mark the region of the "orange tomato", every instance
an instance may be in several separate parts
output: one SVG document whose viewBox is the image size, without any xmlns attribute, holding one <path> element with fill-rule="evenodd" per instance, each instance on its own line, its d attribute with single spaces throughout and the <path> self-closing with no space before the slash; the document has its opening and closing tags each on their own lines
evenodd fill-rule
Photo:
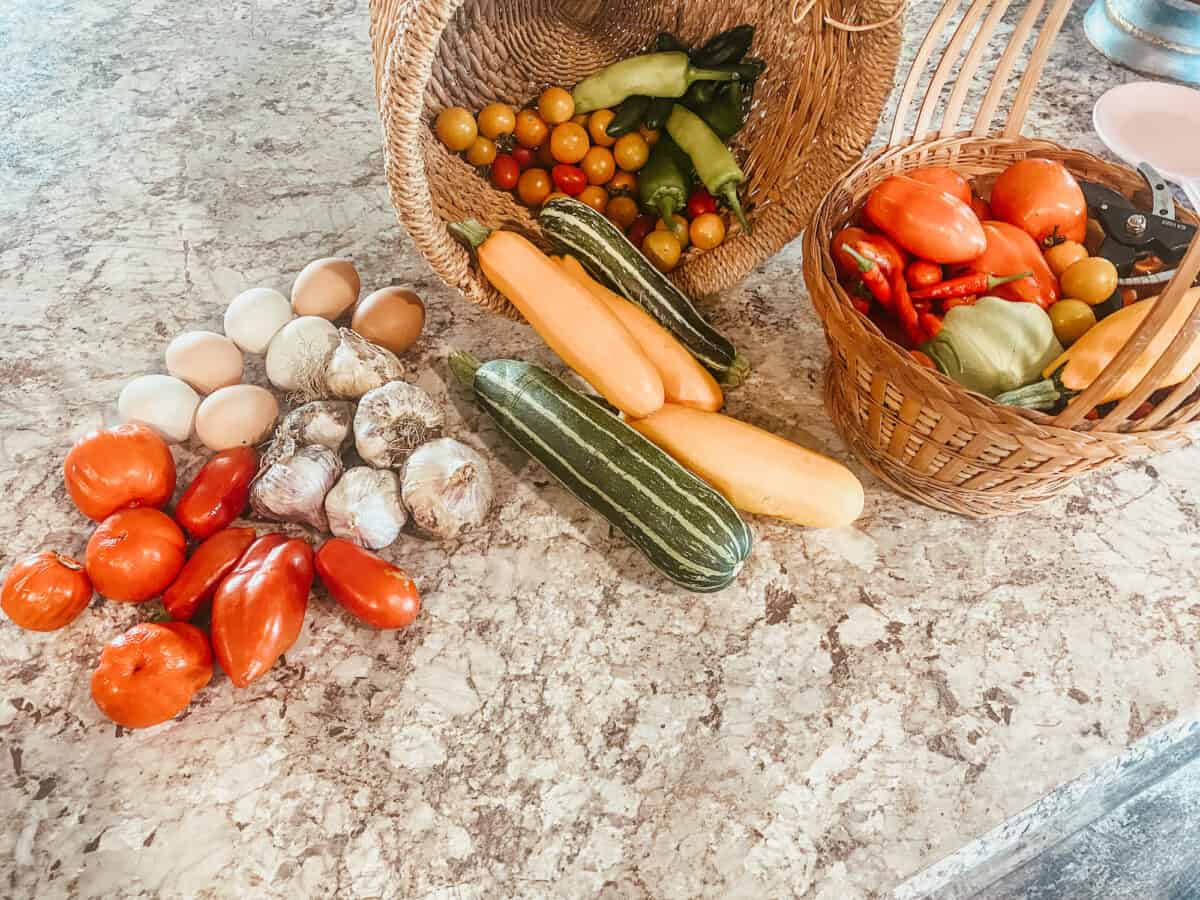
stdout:
<svg viewBox="0 0 1200 900">
<path fill-rule="evenodd" d="M 75 619 L 89 603 L 93 594 L 92 586 L 82 564 L 70 557 L 49 551 L 32 555 L 18 561 L 9 572 L 0 591 L 0 606 L 13 622 L 21 628 L 37 631 L 51 631 L 64 627 Z"/>
<path fill-rule="evenodd" d="M 96 529 L 88 543 L 85 556 L 87 573 L 97 591 L 113 600 L 140 603 L 159 595 L 173 582 L 184 564 L 186 542 L 180 529 L 167 515 L 156 509 L 139 508 L 119 511 L 108 518 Z"/>
<path fill-rule="evenodd" d="M 585 127 L 586 129 L 589 119 L 589 113 L 581 113 L 573 116 L 570 121 Z"/>
<path fill-rule="evenodd" d="M 175 489 L 176 471 L 174 461 L 167 444 L 150 429 L 140 424 L 126 424 L 88 433 L 72 447 L 64 462 L 64 476 L 68 493 L 83 515 L 100 522 L 119 509 L 137 507 L 160 507 L 169 501 Z"/>
<path fill-rule="evenodd" d="M 556 126 L 551 134 L 550 143 L 552 154 L 558 162 L 568 164 L 575 164 L 581 161 L 587 153 L 589 146 L 588 132 L 581 126 L 568 121 Z"/>
<path fill-rule="evenodd" d="M 620 137 L 616 142 L 613 148 L 615 162 L 622 169 L 630 172 L 640 170 L 645 164 L 649 155 L 649 147 L 647 142 L 639 133 L 628 133 Z"/>
<path fill-rule="evenodd" d="M 543 205 L 557 199 L 570 199 L 569 195 L 560 191 L 555 191 L 550 193 L 543 202 Z"/>
<path fill-rule="evenodd" d="M 611 109 L 601 109 L 593 112 L 590 116 L 587 124 L 589 135 L 593 144 L 603 147 L 610 147 L 615 143 L 616 139 L 607 135 L 606 130 L 615 115 Z"/>
<path fill-rule="evenodd" d="M 973 197 L 970 185 L 961 175 L 949 167 L 937 166 L 929 166 L 906 173 L 908 177 L 936 187 L 956 197 L 971 206 Z"/>
<path fill-rule="evenodd" d="M 405 571 L 373 553 L 346 540 L 334 538 L 327 541 L 316 554 L 316 571 L 334 599 L 356 618 L 378 629 L 406 628 L 414 621 L 420 609 L 420 596 L 415 584 Z"/>
<path fill-rule="evenodd" d="M 494 141 L 502 136 L 512 134 L 516 124 L 516 114 L 512 106 L 501 103 L 490 103 L 482 109 L 477 118 L 479 133 L 489 139 Z"/>
<path fill-rule="evenodd" d="M 1030 158 L 1013 163 L 997 179 L 990 198 L 992 216 L 996 219 L 1019 227 L 1043 247 L 1063 239 L 1083 243 L 1087 227 L 1087 204 L 1078 182 L 1061 163 L 1050 159 Z"/>
<path fill-rule="evenodd" d="M 518 182 L 517 193 L 522 202 L 529 206 L 534 207 L 542 205 L 552 190 L 551 179 L 546 170 L 539 168 L 531 168 L 522 173 Z"/>
<path fill-rule="evenodd" d="M 554 125 L 568 122 L 574 114 L 575 105 L 572 95 L 561 87 L 549 87 L 541 94 L 538 100 L 538 112 L 545 122 Z"/>
<path fill-rule="evenodd" d="M 605 213 L 608 202 L 608 195 L 604 188 L 596 185 L 590 185 L 583 190 L 576 198 L 601 214 Z"/>
<path fill-rule="evenodd" d="M 648 233 L 642 243 L 643 252 L 655 267 L 664 273 L 672 271 L 678 264 L 681 254 L 682 247 L 675 235 L 669 231 L 663 230 L 655 230 Z"/>
<path fill-rule="evenodd" d="M 488 166 L 494 161 L 497 155 L 497 146 L 493 141 L 485 137 L 477 137 L 468 149 L 466 155 L 467 161 L 472 165 L 478 167 Z"/>
<path fill-rule="evenodd" d="M 917 257 L 940 263 L 965 263 L 978 258 L 986 249 L 987 241 L 981 224 L 968 204 L 934 186 L 903 176 L 892 176 L 877 185 L 868 196 L 865 211 L 868 220 L 900 246 Z"/>
<path fill-rule="evenodd" d="M 182 622 L 156 623 L 145 622 L 133 626 L 106 646 L 91 680 L 91 694 L 96 705 L 106 717 L 124 727 L 132 729 L 150 727 L 172 719 L 189 704 L 196 693 L 210 682 L 213 673 L 211 648 L 203 632 L 195 626 Z"/>
<path fill-rule="evenodd" d="M 615 162 L 612 152 L 604 147 L 591 147 L 586 153 L 581 162 L 580 166 L 587 176 L 589 183 L 593 185 L 605 185 L 613 178 L 615 171 Z"/>
<path fill-rule="evenodd" d="M 661 134 L 660 130 L 643 126 L 639 128 L 638 132 L 649 146 L 653 146 L 660 140 Z"/>
<path fill-rule="evenodd" d="M 536 111 L 529 109 L 523 109 L 516 115 L 515 134 L 517 141 L 523 146 L 534 149 L 540 146 L 547 138 L 549 130 L 545 121 L 540 117 Z"/>
<path fill-rule="evenodd" d="M 668 230 L 672 232 L 679 242 L 682 249 L 686 249 L 690 242 L 689 233 L 689 224 L 686 218 L 677 213 L 672 215 L 672 221 L 669 223 L 660 217 L 655 225 L 655 230 Z"/>
<path fill-rule="evenodd" d="M 636 201 L 630 196 L 622 194 L 611 197 L 607 205 L 606 210 L 607 217 L 623 230 L 628 229 L 638 216 L 638 206 Z"/>
<path fill-rule="evenodd" d="M 726 229 L 724 221 L 718 213 L 704 213 L 692 221 L 690 227 L 690 236 L 692 244 L 698 248 L 704 250 L 712 249 L 721 244 L 725 237 Z"/>
<path fill-rule="evenodd" d="M 636 195 L 638 190 L 638 185 L 637 176 L 632 173 L 624 171 L 617 171 L 613 176 L 606 186 L 607 190 L 612 194 L 625 193 L 632 195 Z"/>
<path fill-rule="evenodd" d="M 447 148 L 455 152 L 460 152 L 469 148 L 478 134 L 476 121 L 469 111 L 461 107 L 452 107 L 444 110 L 438 115 L 435 126 L 435 130 L 438 137 Z"/>
<path fill-rule="evenodd" d="M 163 605 L 169 615 L 175 620 L 187 620 L 193 617 L 201 605 L 211 599 L 223 579 L 233 568 L 255 539 L 255 531 L 251 528 L 228 528 L 213 534 L 198 547 L 162 596 Z"/>
</svg>

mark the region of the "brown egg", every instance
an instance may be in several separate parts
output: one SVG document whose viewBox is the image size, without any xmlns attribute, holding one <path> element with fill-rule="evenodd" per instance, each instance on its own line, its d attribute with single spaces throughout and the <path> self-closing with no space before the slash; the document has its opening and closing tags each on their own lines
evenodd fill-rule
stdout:
<svg viewBox="0 0 1200 900">
<path fill-rule="evenodd" d="M 360 291 L 360 278 L 352 262 L 342 258 L 324 258 L 309 263 L 297 277 L 292 287 L 291 298 L 292 307 L 298 316 L 319 316 L 329 320 L 335 320 L 354 304 Z"/>
<path fill-rule="evenodd" d="M 367 296 L 355 309 L 351 325 L 352 329 L 366 339 L 397 354 L 403 353 L 417 341 L 423 328 L 425 316 L 424 305 L 419 296 L 412 291 L 393 286 L 380 289 Z"/>
</svg>

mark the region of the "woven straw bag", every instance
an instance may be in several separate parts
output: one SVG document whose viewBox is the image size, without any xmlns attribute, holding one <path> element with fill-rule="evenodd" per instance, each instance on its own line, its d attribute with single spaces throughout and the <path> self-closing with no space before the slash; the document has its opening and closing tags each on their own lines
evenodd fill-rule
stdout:
<svg viewBox="0 0 1200 900">
<path fill-rule="evenodd" d="M 855 311 L 838 281 L 829 246 L 832 237 L 861 207 L 871 189 L 888 176 L 927 165 L 949 165 L 985 184 L 1013 162 L 1028 157 L 1046 157 L 1063 162 L 1077 177 L 1104 184 L 1144 204 L 1144 180 L 1133 170 L 1051 142 L 1021 137 L 1019 132 L 1040 72 L 1070 6 L 1070 0 L 1056 0 L 1047 11 L 1012 102 L 1008 120 L 993 131 L 991 123 L 1020 53 L 1037 25 L 1046 0 L 1030 0 L 990 78 L 974 79 L 988 86 L 970 131 L 959 131 L 957 123 L 978 65 L 1008 4 L 998 0 L 984 18 L 990 0 L 974 0 L 952 31 L 950 25 L 959 4 L 948 2 L 932 24 L 901 94 L 889 145 L 858 165 L 822 200 L 804 240 L 804 276 L 832 351 L 826 379 L 826 404 L 838 428 L 860 460 L 898 491 L 931 506 L 976 517 L 1009 514 L 1029 508 L 1063 491 L 1076 477 L 1116 463 L 1187 444 L 1197 433 L 1193 420 L 1200 416 L 1200 368 L 1172 390 L 1143 419 L 1129 416 L 1153 394 L 1161 376 L 1182 356 L 1200 328 L 1200 310 L 1194 312 L 1138 387 L 1106 414 L 1087 417 L 1183 301 L 1200 268 L 1200 239 L 1193 242 L 1171 283 L 1132 338 L 1088 389 L 1055 416 L 997 404 L 922 366 Z M 948 36 L 945 52 L 930 76 L 912 133 L 905 136 L 907 115 L 934 49 Z M 943 101 L 948 75 L 966 46 L 957 77 Z M 934 132 L 934 114 L 941 109 L 943 126 Z M 1181 209 L 1181 217 L 1195 222 L 1197 217 Z"/>
<path fill-rule="evenodd" d="M 642 49 L 665 29 L 692 45 L 743 21 L 758 26 L 752 53 L 767 60 L 768 69 L 755 88 L 754 112 L 734 144 L 749 180 L 743 192 L 754 234 L 734 230 L 716 250 L 689 253 L 672 277 L 687 294 L 700 297 L 734 284 L 800 233 L 825 190 L 863 153 L 891 85 L 899 52 L 899 0 L 813 0 L 800 9 L 778 2 L 635 2 L 518 0 L 371 0 L 371 31 L 377 95 L 384 131 L 386 171 L 391 199 L 405 228 L 440 278 L 475 302 L 515 318 L 515 309 L 479 276 L 464 249 L 448 234 L 444 223 L 474 217 L 490 227 L 514 227 L 536 236 L 532 215 L 510 195 L 495 189 L 433 136 L 431 125 L 439 110 L 456 104 L 477 111 L 492 100 L 524 105 L 549 84 L 569 87 L 606 64 Z"/>
</svg>

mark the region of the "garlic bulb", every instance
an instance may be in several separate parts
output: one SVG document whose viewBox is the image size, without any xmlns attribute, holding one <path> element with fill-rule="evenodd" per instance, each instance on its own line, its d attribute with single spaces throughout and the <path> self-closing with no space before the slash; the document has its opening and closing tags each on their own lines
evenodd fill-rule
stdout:
<svg viewBox="0 0 1200 900">
<path fill-rule="evenodd" d="M 297 449 L 293 440 L 282 448 L 277 460 L 262 472 L 252 486 L 250 500 L 252 508 L 256 514 L 265 519 L 306 523 L 322 531 L 328 530 L 323 501 L 342 472 L 342 464 L 338 455 L 327 447 L 312 445 Z"/>
<path fill-rule="evenodd" d="M 442 427 L 445 415 L 424 390 L 402 381 L 394 381 L 368 392 L 361 398 L 355 415 L 353 427 L 357 451 L 365 462 L 378 468 L 393 468 L 402 463 L 412 450 L 436 435 Z"/>
<path fill-rule="evenodd" d="M 325 508 L 331 533 L 368 549 L 374 550 L 386 547 L 395 541 L 407 519 L 407 514 L 401 502 L 399 480 L 396 474 L 389 470 L 361 466 L 348 469 L 325 498 Z"/>
<path fill-rule="evenodd" d="M 369 391 L 402 377 L 403 367 L 399 359 L 390 351 L 369 342 L 351 329 L 341 328 L 339 332 L 339 341 L 327 364 L 325 376 L 329 388 L 335 396 L 353 399 L 360 398 Z"/>
<path fill-rule="evenodd" d="M 291 437 L 301 446 L 318 444 L 339 453 L 349 435 L 355 406 L 348 401 L 336 400 L 319 400 L 302 405 L 290 411 L 281 424 L 280 432 Z"/>
<path fill-rule="evenodd" d="M 402 497 L 416 525 L 442 537 L 454 537 L 463 529 L 480 524 L 486 517 L 492 505 L 494 493 L 490 469 L 485 459 L 474 449 L 452 438 L 442 438 L 422 445 L 413 452 L 405 465 L 402 482 Z"/>
</svg>

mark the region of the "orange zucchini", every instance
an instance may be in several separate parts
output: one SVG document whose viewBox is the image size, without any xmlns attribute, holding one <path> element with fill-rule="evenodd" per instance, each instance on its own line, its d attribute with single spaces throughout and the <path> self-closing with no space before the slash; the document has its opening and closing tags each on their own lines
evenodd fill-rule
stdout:
<svg viewBox="0 0 1200 900">
<path fill-rule="evenodd" d="M 558 259 L 562 266 L 590 290 L 621 322 L 630 333 L 657 370 L 662 380 L 666 401 L 707 411 L 718 411 L 723 404 L 723 393 L 715 379 L 673 335 L 642 309 L 609 289 L 592 278 L 577 259 L 569 255 Z"/>
<path fill-rule="evenodd" d="M 513 232 L 489 230 L 473 220 L 449 226 L 452 233 L 475 249 L 481 271 L 490 283 L 517 308 L 549 347 L 608 401 L 630 417 L 643 417 L 657 411 L 664 403 L 664 387 L 658 371 L 623 324 L 594 294 L 524 237 Z"/>
<path fill-rule="evenodd" d="M 724 496 L 737 509 L 815 527 L 838 527 L 850 524 L 861 514 L 864 502 L 863 488 L 855 475 L 839 463 L 754 426 L 717 413 L 701 411 L 668 403 L 650 417 L 628 423 Z"/>
</svg>

